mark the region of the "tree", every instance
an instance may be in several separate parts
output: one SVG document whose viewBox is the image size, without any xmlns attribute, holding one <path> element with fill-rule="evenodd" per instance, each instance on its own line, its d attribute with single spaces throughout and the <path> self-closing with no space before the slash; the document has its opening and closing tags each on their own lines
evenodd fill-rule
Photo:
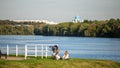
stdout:
<svg viewBox="0 0 120 68">
<path fill-rule="evenodd" d="M 70 32 L 72 36 L 79 36 L 78 30 L 79 32 L 80 23 L 75 23 L 71 25 L 70 28 L 71 29 Z"/>
<path fill-rule="evenodd" d="M 79 28 L 78 32 L 79 36 L 85 36 L 85 31 L 87 28 L 89 24 L 87 23 L 82 23 Z"/>
</svg>

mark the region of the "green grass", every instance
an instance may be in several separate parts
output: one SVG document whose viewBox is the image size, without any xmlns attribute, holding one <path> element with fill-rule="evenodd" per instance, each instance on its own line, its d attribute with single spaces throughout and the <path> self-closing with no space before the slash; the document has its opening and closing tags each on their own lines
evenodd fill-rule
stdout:
<svg viewBox="0 0 120 68">
<path fill-rule="evenodd" d="M 37 58 L 32 58 L 25 60 L 6 60 L 0 59 L 0 68 L 120 68 L 120 63 L 118 62 L 116 62 L 108 60 L 101 60 L 87 59 L 83 59 L 71 58 L 68 60 L 55 60 L 48 58 L 47 60 L 46 58 L 42 59 L 39 57 Z"/>
</svg>

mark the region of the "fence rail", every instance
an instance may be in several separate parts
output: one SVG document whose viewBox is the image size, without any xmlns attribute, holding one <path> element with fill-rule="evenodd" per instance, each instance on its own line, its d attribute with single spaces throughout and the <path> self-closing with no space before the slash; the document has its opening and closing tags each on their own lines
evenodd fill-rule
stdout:
<svg viewBox="0 0 120 68">
<path fill-rule="evenodd" d="M 10 51 L 14 51 L 14 52 L 16 56 L 20 55 L 19 51 L 23 50 L 22 51 L 24 52 L 24 56 L 26 60 L 28 56 L 35 56 L 33 57 L 41 56 L 42 59 L 44 56 L 47 58 L 48 54 L 49 51 L 50 53 L 49 46 L 57 45 L 59 44 L 26 44 L 25 46 L 21 47 L 20 47 L 17 45 L 13 46 L 15 47 L 10 47 L 8 44 L 5 48 L 5 45 L 4 47 L 0 47 L 1 50 L 6 52 L 9 57 Z"/>
</svg>

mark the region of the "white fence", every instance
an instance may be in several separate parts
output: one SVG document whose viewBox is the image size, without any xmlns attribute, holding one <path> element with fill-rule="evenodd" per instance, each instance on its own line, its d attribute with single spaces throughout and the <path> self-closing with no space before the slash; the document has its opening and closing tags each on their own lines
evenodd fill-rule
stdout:
<svg viewBox="0 0 120 68">
<path fill-rule="evenodd" d="M 18 45 L 15 45 L 15 47 L 10 47 L 8 44 L 5 48 L 5 45 L 4 47 L 0 47 L 0 50 L 8 55 L 6 56 L 9 56 L 11 50 L 15 50 L 15 53 L 17 57 L 18 55 L 18 48 L 19 50 Z M 22 50 L 24 50 L 23 48 Z"/>
<path fill-rule="evenodd" d="M 0 47 L 1 50 L 5 50 L 7 54 L 8 55 L 9 55 L 11 50 L 15 50 L 15 55 L 18 56 L 19 55 L 19 51 L 22 50 L 24 53 L 25 59 L 27 59 L 27 56 L 33 56 L 38 57 L 36 56 L 41 56 L 42 59 L 44 56 L 47 58 L 48 54 L 49 51 L 50 53 L 49 46 L 57 45 L 59 44 L 26 44 L 25 46 L 21 48 L 22 47 L 18 47 L 18 45 L 17 45 L 13 47 L 11 47 L 8 45 L 5 47 Z"/>
</svg>

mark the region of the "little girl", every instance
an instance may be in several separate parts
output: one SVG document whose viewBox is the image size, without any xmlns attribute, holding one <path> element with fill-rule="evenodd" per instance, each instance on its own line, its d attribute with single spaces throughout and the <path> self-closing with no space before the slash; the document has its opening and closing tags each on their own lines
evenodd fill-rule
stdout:
<svg viewBox="0 0 120 68">
<path fill-rule="evenodd" d="M 69 54 L 68 51 L 65 51 L 65 52 L 62 58 L 64 61 L 64 59 L 68 59 L 69 58 Z"/>
</svg>

